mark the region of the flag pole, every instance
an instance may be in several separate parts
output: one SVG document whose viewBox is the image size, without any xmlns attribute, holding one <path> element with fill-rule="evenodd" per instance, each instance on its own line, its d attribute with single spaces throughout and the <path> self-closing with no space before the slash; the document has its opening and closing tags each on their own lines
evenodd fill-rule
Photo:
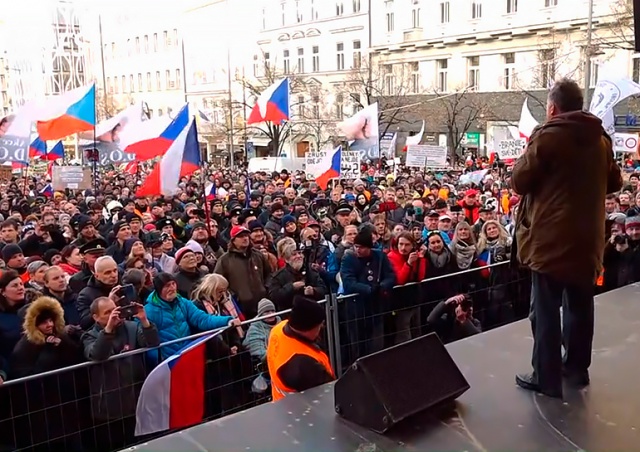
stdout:
<svg viewBox="0 0 640 452">
<path fill-rule="evenodd" d="M 202 155 L 204 150 L 200 150 L 201 154 L 201 175 L 202 191 L 204 211 L 205 211 L 206 228 L 209 234 L 209 239 L 212 236 L 211 231 L 211 227 L 210 223 L 211 219 L 210 211 L 207 198 L 206 187 L 206 165 L 204 159 Z"/>
</svg>

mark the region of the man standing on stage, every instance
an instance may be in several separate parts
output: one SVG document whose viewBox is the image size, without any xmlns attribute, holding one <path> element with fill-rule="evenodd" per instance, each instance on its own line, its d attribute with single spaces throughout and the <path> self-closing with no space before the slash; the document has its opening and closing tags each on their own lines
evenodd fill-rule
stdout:
<svg viewBox="0 0 640 452">
<path fill-rule="evenodd" d="M 573 80 L 564 79 L 555 83 L 549 93 L 547 104 L 547 121 L 533 132 L 525 152 L 514 166 L 512 180 L 514 190 L 523 197 L 520 205 L 516 228 L 518 260 L 532 271 L 531 319 L 534 344 L 532 360 L 533 374 L 515 376 L 518 386 L 553 397 L 562 398 L 562 380 L 563 374 L 569 383 L 578 386 L 588 385 L 594 324 L 594 282 L 601 268 L 604 248 L 605 202 L 606 194 L 618 191 L 622 186 L 621 173 L 614 160 L 611 139 L 605 133 L 600 119 L 582 110 L 583 100 L 582 90 Z M 559 308 L 563 304 L 563 328 L 561 328 Z M 565 346 L 565 356 L 561 356 L 561 345 Z"/>
</svg>

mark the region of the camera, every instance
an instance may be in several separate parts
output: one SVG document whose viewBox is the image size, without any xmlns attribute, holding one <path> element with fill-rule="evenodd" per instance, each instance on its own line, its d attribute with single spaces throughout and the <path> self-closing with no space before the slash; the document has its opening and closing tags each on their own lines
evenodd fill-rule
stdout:
<svg viewBox="0 0 640 452">
<path fill-rule="evenodd" d="M 614 237 L 614 242 L 612 242 L 616 245 L 623 245 L 627 243 L 629 238 L 626 234 L 622 234 Z"/>
<path fill-rule="evenodd" d="M 192 214 L 200 218 L 205 218 L 206 215 L 204 210 L 202 209 L 194 209 L 193 211 L 192 209 Z"/>
</svg>

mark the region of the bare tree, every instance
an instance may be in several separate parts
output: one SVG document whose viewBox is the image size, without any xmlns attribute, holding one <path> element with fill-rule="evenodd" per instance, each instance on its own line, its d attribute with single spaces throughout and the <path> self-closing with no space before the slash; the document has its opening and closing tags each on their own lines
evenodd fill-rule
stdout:
<svg viewBox="0 0 640 452">
<path fill-rule="evenodd" d="M 302 103 L 298 102 L 297 110 L 292 114 L 296 125 L 295 135 L 297 139 L 307 139 L 313 144 L 312 149 L 318 151 L 323 149 L 326 145 L 335 143 L 338 134 L 337 123 L 343 119 L 343 114 L 344 100 L 341 93 L 335 95 L 336 101 L 334 109 L 325 101 L 333 97 L 331 92 L 320 87 L 309 86 L 310 96 L 309 101 Z"/>
<path fill-rule="evenodd" d="M 601 27 L 594 29 L 595 36 L 593 41 L 595 46 L 604 48 L 629 50 L 633 51 L 635 47 L 633 0 L 617 0 L 610 6 L 611 14 L 608 21 Z"/>
<path fill-rule="evenodd" d="M 349 72 L 346 83 L 343 89 L 347 91 L 345 95 L 350 99 L 355 108 L 359 110 L 378 101 L 378 116 L 379 132 L 381 136 L 390 130 L 395 130 L 398 125 L 406 122 L 402 113 L 402 107 L 407 104 L 407 95 L 412 93 L 410 86 L 410 80 L 405 73 L 405 68 L 403 64 L 383 64 L 377 67 L 371 65 L 368 58 L 363 58 L 361 64 Z"/>
<path fill-rule="evenodd" d="M 480 96 L 467 87 L 461 88 L 451 93 L 445 93 L 435 92 L 435 97 L 427 101 L 431 108 L 436 109 L 431 111 L 439 116 L 443 122 L 447 131 L 447 141 L 450 152 L 450 157 L 453 161 L 460 148 L 466 133 L 475 125 L 483 124 L 487 121 L 494 119 L 495 115 L 492 107 L 489 103 L 487 96 Z"/>
<path fill-rule="evenodd" d="M 105 94 L 103 89 L 99 89 L 96 98 L 96 115 L 98 121 L 103 121 L 107 119 L 111 118 L 117 114 L 122 108 L 116 100 L 112 94 Z"/>
<path fill-rule="evenodd" d="M 297 99 L 297 94 L 305 92 L 307 83 L 302 77 L 296 74 L 286 74 L 278 69 L 276 64 L 266 59 L 263 52 L 262 59 L 262 73 L 256 78 L 252 79 L 245 77 L 240 79 L 240 81 L 247 92 L 248 96 L 246 104 L 240 103 L 244 108 L 251 109 L 263 91 L 276 82 L 286 77 L 289 79 L 290 93 L 292 99 Z M 256 125 L 247 126 L 247 130 L 253 131 L 260 135 L 266 136 L 270 141 L 270 154 L 277 156 L 282 152 L 283 146 L 289 139 L 295 137 L 294 122 L 288 121 L 279 124 L 269 121 Z M 290 109 L 294 109 L 299 103 L 294 101 L 290 103 Z"/>
</svg>

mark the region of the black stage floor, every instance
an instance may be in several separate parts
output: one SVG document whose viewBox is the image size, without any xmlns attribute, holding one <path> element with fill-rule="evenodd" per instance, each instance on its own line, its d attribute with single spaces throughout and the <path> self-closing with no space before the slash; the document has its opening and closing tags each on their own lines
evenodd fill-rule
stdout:
<svg viewBox="0 0 640 452">
<path fill-rule="evenodd" d="M 627 451 L 640 450 L 640 394 L 637 384 L 640 379 L 640 285 L 634 285 L 596 297 L 596 333 L 590 386 L 583 390 L 565 388 L 565 401 L 552 399 L 516 388 L 514 381 L 514 373 L 529 370 L 532 340 L 528 321 L 523 321 L 449 345 L 448 349 L 471 385 L 471 389 L 458 400 L 455 411 L 445 414 L 422 414 L 409 419 L 382 436 L 344 421 L 335 414 L 332 385 L 324 386 L 212 422 L 191 428 L 138 446 L 133 450 L 146 451 L 355 451 L 359 452 L 444 450 L 451 451 L 569 451 L 588 450 Z"/>
</svg>

